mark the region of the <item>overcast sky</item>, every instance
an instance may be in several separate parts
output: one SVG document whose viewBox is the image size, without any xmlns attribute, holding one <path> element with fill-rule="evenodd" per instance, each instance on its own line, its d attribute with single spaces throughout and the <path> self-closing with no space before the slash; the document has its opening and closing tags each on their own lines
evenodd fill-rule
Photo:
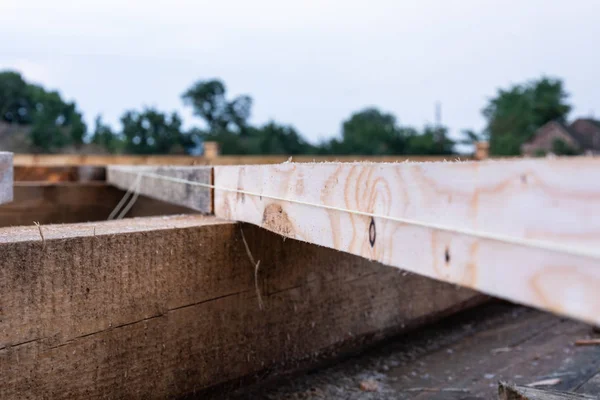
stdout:
<svg viewBox="0 0 600 400">
<path fill-rule="evenodd" d="M 312 141 L 339 134 L 341 121 L 357 110 L 372 105 L 394 113 L 402 124 L 421 126 L 434 120 L 435 101 L 442 102 L 442 121 L 455 133 L 465 128 L 480 129 L 485 125 L 479 111 L 498 88 L 546 74 L 563 78 L 575 109 L 570 117 L 600 113 L 600 0 L 334 0 L 188 0 L 153 1 L 149 0 L 0 0 L 0 69 L 17 69 L 28 79 L 60 91 L 66 99 L 75 99 L 90 124 L 98 113 L 114 125 L 125 109 L 154 106 L 164 111 L 180 110 L 188 126 L 201 123 L 181 103 L 180 94 L 197 79 L 223 78 L 231 95 L 250 94 L 254 100 L 252 122 L 259 124 L 271 119 L 293 125 Z"/>
</svg>

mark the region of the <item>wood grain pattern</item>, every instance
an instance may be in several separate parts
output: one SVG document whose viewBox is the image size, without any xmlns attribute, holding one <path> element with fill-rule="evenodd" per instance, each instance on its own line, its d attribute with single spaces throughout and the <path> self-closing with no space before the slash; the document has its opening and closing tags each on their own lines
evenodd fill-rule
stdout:
<svg viewBox="0 0 600 400">
<path fill-rule="evenodd" d="M 13 198 L 13 157 L 12 153 L 4 152 L 0 152 L 0 204 L 11 202 Z"/>
<path fill-rule="evenodd" d="M 215 167 L 215 187 L 257 193 L 253 195 L 215 190 L 215 214 L 223 218 L 253 223 L 284 236 L 344 251 L 430 277 L 476 289 L 485 293 L 594 323 L 600 324 L 600 214 L 597 210 L 600 198 L 600 159 L 577 158 L 573 159 L 545 159 L 454 163 L 346 164 L 337 163 Z M 333 207 L 400 219 L 405 222 L 350 213 L 320 206 Z M 272 200 L 269 196 L 286 199 L 291 201 Z"/>
<path fill-rule="evenodd" d="M 155 199 L 165 201 L 206 213 L 212 213 L 212 193 L 209 188 L 184 184 L 157 178 L 146 174 L 150 174 L 181 179 L 188 181 L 208 184 L 212 184 L 212 168 L 199 166 L 193 167 L 179 166 L 139 166 L 135 167 L 125 166 L 107 166 L 107 182 L 123 190 L 135 190 L 142 194 Z"/>
<path fill-rule="evenodd" d="M 263 378 L 275 370 L 282 372 L 322 360 L 459 310 L 483 299 L 475 292 L 410 274 L 351 255 L 293 240 L 282 241 L 279 236 L 248 224 L 243 229 L 254 258 L 262 260 L 259 281 L 265 308 L 261 310 L 257 304 L 253 267 L 249 261 L 237 224 L 211 217 L 193 216 L 145 218 L 95 223 L 43 226 L 45 241 L 41 240 L 37 227 L 0 228 L 0 250 L 4 256 L 0 276 L 0 399 L 81 399 L 114 398 L 149 399 L 177 398 L 214 385 L 253 376 Z"/>
</svg>

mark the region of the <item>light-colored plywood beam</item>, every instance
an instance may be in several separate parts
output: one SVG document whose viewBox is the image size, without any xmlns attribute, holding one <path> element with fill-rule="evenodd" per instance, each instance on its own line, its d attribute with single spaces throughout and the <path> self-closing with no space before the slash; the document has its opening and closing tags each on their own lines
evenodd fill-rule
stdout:
<svg viewBox="0 0 600 400">
<path fill-rule="evenodd" d="M 570 158 L 566 159 L 525 159 L 489 162 L 309 164 L 286 163 L 278 165 L 214 167 L 215 213 L 219 217 L 252 223 L 284 236 L 358 255 L 443 281 L 457 284 L 499 297 L 594 323 L 600 324 L 600 164 L 599 158 Z"/>
</svg>

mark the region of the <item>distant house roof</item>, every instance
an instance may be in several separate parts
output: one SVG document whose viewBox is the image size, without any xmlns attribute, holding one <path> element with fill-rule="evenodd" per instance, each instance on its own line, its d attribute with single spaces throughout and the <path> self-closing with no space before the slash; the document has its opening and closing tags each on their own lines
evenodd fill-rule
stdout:
<svg viewBox="0 0 600 400">
<path fill-rule="evenodd" d="M 588 118 L 581 118 L 574 121 L 569 127 L 573 136 L 577 141 L 585 152 L 585 150 L 598 153 L 600 152 L 600 121 Z"/>
<path fill-rule="evenodd" d="M 584 153 L 600 154 L 600 121 L 594 119 L 584 118 L 579 118 L 568 126 L 557 121 L 551 121 L 539 128 L 531 140 L 524 144 L 521 149 L 523 154 L 531 155 L 538 151 L 548 152 L 552 152 L 554 143 L 558 138 L 568 145 Z"/>
</svg>

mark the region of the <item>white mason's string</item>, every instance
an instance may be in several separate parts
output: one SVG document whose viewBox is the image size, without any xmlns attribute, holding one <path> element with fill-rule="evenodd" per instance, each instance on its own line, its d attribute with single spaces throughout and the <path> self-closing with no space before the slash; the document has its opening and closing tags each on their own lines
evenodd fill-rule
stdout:
<svg viewBox="0 0 600 400">
<path fill-rule="evenodd" d="M 131 169 L 124 167 L 118 167 L 118 170 L 126 173 L 139 174 L 132 187 L 137 183 L 138 187 L 140 183 L 137 179 L 145 177 L 202 187 L 221 191 L 244 194 L 250 196 L 261 197 L 273 200 L 292 203 L 346 213 L 379 219 L 392 221 L 404 224 L 465 235 L 488 240 L 496 241 L 519 246 L 531 248 L 536 248 L 553 252 L 557 252 L 577 256 L 600 259 L 600 252 L 587 249 L 583 249 L 559 244 L 524 238 L 520 238 L 487 232 L 473 230 L 465 228 L 457 228 L 434 223 L 424 222 L 416 220 L 379 214 L 308 202 L 295 199 L 290 199 L 262 193 L 258 193 L 245 190 L 222 187 L 207 183 L 186 180 L 181 178 L 171 177 L 150 172 L 143 172 L 136 169 Z"/>
<path fill-rule="evenodd" d="M 139 195 L 139 190 L 141 182 L 141 176 L 139 173 L 135 180 L 129 189 L 128 189 L 123 197 L 108 216 L 107 220 L 122 219 L 127 213 L 136 201 Z M 122 211 L 119 214 L 119 211 L 123 206 L 127 199 L 131 194 L 135 190 L 133 196 Z"/>
</svg>

